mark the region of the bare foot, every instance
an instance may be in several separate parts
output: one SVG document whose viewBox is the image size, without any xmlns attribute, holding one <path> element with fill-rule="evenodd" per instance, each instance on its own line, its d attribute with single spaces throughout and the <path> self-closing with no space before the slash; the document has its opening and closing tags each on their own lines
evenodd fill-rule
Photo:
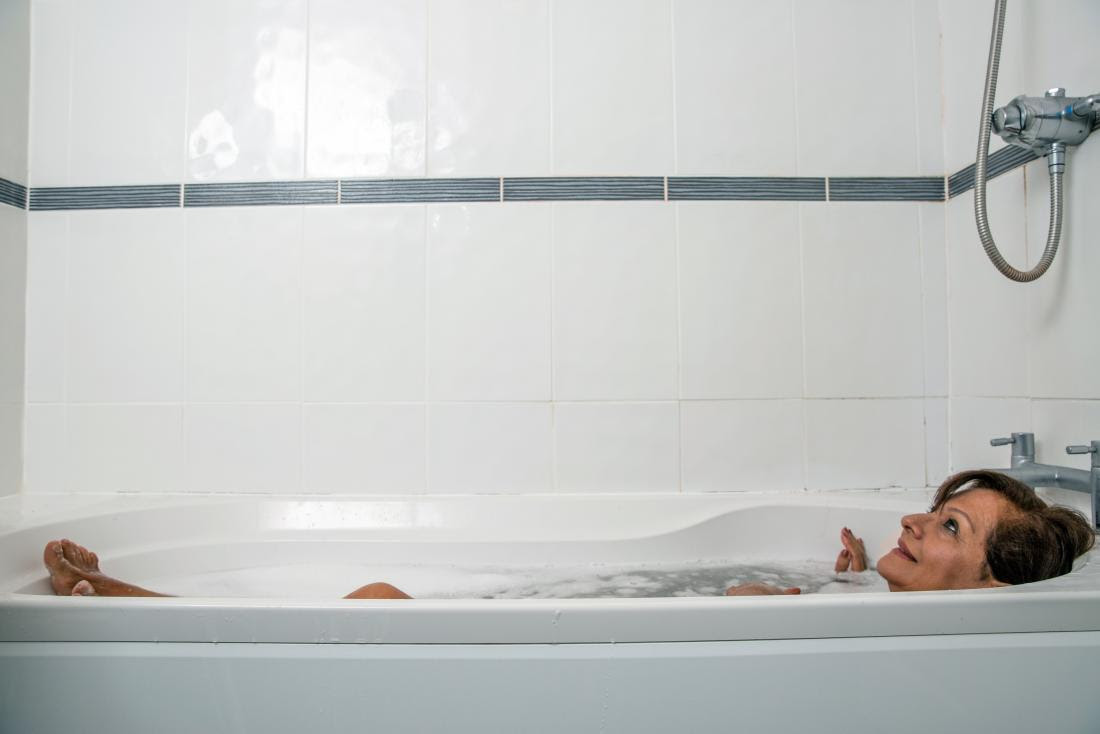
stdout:
<svg viewBox="0 0 1100 734">
<path fill-rule="evenodd" d="M 74 585 L 71 594 L 73 596 L 97 596 L 96 591 L 90 582 L 86 580 L 81 580 Z"/>
<path fill-rule="evenodd" d="M 85 582 L 94 589 L 93 581 L 104 577 L 100 571 L 96 554 L 67 539 L 47 542 L 44 552 L 44 562 L 50 573 L 52 587 L 57 595 L 72 596 L 78 583 Z"/>
</svg>

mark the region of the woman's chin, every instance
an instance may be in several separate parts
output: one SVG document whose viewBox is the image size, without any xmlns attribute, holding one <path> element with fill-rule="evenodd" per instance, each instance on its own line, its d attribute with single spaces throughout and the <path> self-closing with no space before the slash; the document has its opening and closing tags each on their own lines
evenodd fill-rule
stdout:
<svg viewBox="0 0 1100 734">
<path fill-rule="evenodd" d="M 891 591 L 899 590 L 903 586 L 901 577 L 904 570 L 902 566 L 902 561 L 891 551 L 886 554 L 879 559 L 876 564 L 876 571 L 886 580 Z"/>
</svg>

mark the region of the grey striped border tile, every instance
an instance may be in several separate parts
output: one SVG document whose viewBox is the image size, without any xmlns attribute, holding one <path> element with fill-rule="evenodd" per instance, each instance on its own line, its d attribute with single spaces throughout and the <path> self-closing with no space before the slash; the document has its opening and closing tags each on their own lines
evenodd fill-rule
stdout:
<svg viewBox="0 0 1100 734">
<path fill-rule="evenodd" d="M 668 200 L 739 200 L 824 201 L 826 197 L 825 179 L 810 177 L 669 177 L 668 182 Z"/>
<path fill-rule="evenodd" d="M 27 188 L 19 184 L 0 177 L 0 203 L 7 204 L 22 209 L 26 209 Z"/>
<path fill-rule="evenodd" d="M 290 181 L 190 184 L 184 185 L 184 207 L 280 205 L 338 204 L 338 183 L 335 179 L 314 181 Z"/>
<path fill-rule="evenodd" d="M 1036 154 L 1025 148 L 1009 145 L 989 155 L 987 165 L 988 178 L 993 178 L 1038 158 Z M 956 196 L 972 189 L 975 183 L 975 165 L 972 164 L 950 176 L 948 184 L 949 198 Z"/>
<path fill-rule="evenodd" d="M 665 177 L 517 177 L 503 179 L 504 201 L 610 201 L 633 200 L 665 200 Z"/>
<path fill-rule="evenodd" d="M 176 184 L 160 185 L 67 187 L 30 188 L 30 210 L 61 210 L 178 207 L 180 203 L 180 185 Z"/>
<path fill-rule="evenodd" d="M 945 177 L 830 177 L 828 191 L 829 201 L 945 201 Z"/>
<path fill-rule="evenodd" d="M 445 179 L 419 179 L 341 180 L 340 203 L 410 203 L 414 202 L 429 203 L 456 202 L 495 202 L 500 200 L 500 178 L 449 178 Z"/>
</svg>

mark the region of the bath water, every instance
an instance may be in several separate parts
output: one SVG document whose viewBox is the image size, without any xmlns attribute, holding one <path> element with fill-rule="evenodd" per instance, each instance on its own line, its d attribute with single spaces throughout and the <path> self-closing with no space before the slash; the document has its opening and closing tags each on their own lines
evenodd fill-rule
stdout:
<svg viewBox="0 0 1100 734">
<path fill-rule="evenodd" d="M 247 568 L 132 581 L 162 592 L 188 596 L 312 598 L 338 598 L 367 583 L 384 580 L 419 598 L 455 599 L 598 598 L 688 597 L 721 596 L 729 586 L 748 583 L 763 583 L 781 587 L 799 586 L 803 593 L 836 593 L 886 590 L 885 582 L 874 572 L 836 574 L 831 563 L 821 561 L 736 563 L 728 560 L 707 560 L 688 563 L 577 564 L 561 565 L 495 565 L 489 566 L 430 564 L 383 565 L 305 564 Z"/>
</svg>

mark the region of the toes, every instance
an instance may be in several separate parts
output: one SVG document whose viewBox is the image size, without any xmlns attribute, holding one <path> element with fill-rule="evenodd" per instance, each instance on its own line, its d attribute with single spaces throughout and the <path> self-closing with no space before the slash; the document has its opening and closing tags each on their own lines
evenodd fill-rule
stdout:
<svg viewBox="0 0 1100 734">
<path fill-rule="evenodd" d="M 44 550 L 43 558 L 44 562 L 47 567 L 52 567 L 64 558 L 61 541 L 55 540 L 47 543 Z"/>
<path fill-rule="evenodd" d="M 90 582 L 86 580 L 82 580 L 75 584 L 70 595 L 77 596 L 96 596 L 96 591 Z"/>
</svg>

